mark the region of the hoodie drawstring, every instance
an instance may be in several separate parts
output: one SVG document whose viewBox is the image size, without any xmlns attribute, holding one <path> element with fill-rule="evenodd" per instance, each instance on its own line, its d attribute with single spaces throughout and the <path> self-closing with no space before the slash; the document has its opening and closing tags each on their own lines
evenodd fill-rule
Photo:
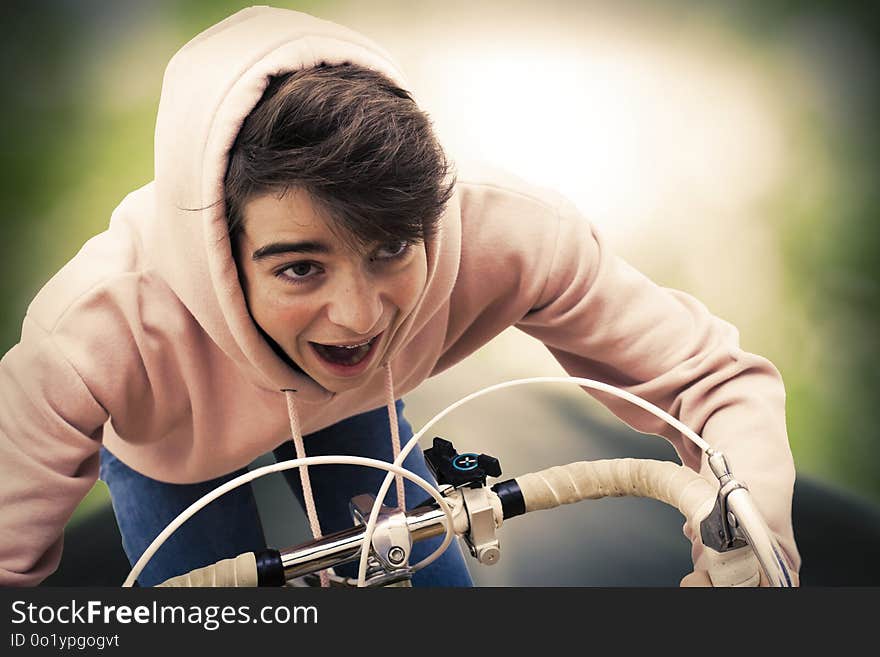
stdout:
<svg viewBox="0 0 880 657">
<path fill-rule="evenodd" d="M 386 373 L 385 381 L 386 401 L 392 445 L 393 459 L 396 460 L 400 453 L 401 448 L 391 365 L 387 363 L 385 367 Z M 315 504 L 308 471 L 308 466 L 300 466 L 299 469 L 306 512 L 313 538 L 317 539 L 321 538 L 322 534 Z M 301 427 L 297 411 L 295 398 L 293 389 L 284 389 L 291 431 L 291 435 L 297 458 L 303 458 L 307 456 L 305 450 Z M 401 510 L 405 510 L 405 500 L 404 481 L 402 476 L 395 475 L 398 506 Z M 319 572 L 321 587 L 329 587 L 329 574 L 325 569 Z"/>
<path fill-rule="evenodd" d="M 318 540 L 322 535 L 319 520 L 317 514 L 307 466 L 300 466 L 299 471 L 301 480 L 306 511 L 313 537 Z M 302 433 L 294 396 L 295 390 L 285 389 L 284 391 L 286 398 L 292 438 L 295 448 L 297 458 L 306 458 Z M 321 570 L 319 573 L 321 588 L 329 588 L 329 576 L 326 570 Z"/>
<path fill-rule="evenodd" d="M 392 371 L 390 361 L 385 365 L 386 373 L 386 399 L 392 444 L 393 460 L 396 461 L 401 451 L 398 420 L 395 401 Z M 402 511 L 406 511 L 405 502 L 404 481 L 402 476 L 395 474 L 396 487 L 398 506 Z"/>
</svg>

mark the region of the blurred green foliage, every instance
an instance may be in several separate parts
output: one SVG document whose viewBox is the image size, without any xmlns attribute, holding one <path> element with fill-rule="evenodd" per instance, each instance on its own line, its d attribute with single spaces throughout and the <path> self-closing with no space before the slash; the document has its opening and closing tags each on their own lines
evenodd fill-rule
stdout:
<svg viewBox="0 0 880 657">
<path fill-rule="evenodd" d="M 788 422 L 798 468 L 880 501 L 880 482 L 871 449 L 880 443 L 880 406 L 874 401 L 880 389 L 878 323 L 880 311 L 880 223 L 877 219 L 880 140 L 874 122 L 880 111 L 876 73 L 880 27 L 869 2 L 700 2 L 681 0 L 669 4 L 682 14 L 705 12 L 723 16 L 763 58 L 792 57 L 793 47 L 829 65 L 816 71 L 817 79 L 831 90 L 835 108 L 796 105 L 790 113 L 804 158 L 788 185 L 771 199 L 786 284 L 777 315 L 766 319 L 778 348 L 770 356 L 784 373 L 788 392 Z M 6 33 L 0 45 L 10 78 L 2 105 L 0 167 L 2 284 L 0 291 L 0 354 L 16 343 L 27 304 L 49 277 L 76 253 L 84 241 L 106 227 L 111 211 L 127 193 L 151 179 L 153 126 L 164 66 L 175 51 L 193 35 L 249 3 L 210 0 L 146 3 L 89 0 L 81 2 L 12 3 L 4 5 Z M 779 37 L 794 23 L 835 27 L 816 34 L 858 35 L 859 49 L 848 49 L 833 40 L 792 45 Z M 336 3 L 277 3 L 321 15 Z"/>
<path fill-rule="evenodd" d="M 875 3 L 849 0 L 841 2 L 777 0 L 770 2 L 738 2 L 727 6 L 728 16 L 756 46 L 774 54 L 792 46 L 780 41 L 781 27 L 797 25 L 801 36 L 797 46 L 812 67 L 816 80 L 825 87 L 826 102 L 823 106 L 797 105 L 791 110 L 802 152 L 810 154 L 775 198 L 772 213 L 779 221 L 777 230 L 786 281 L 786 297 L 780 300 L 779 316 L 767 319 L 777 324 L 787 339 L 783 368 L 788 392 L 788 422 L 798 468 L 880 500 L 880 481 L 871 449 L 880 446 L 880 406 L 876 402 L 880 388 L 880 231 L 880 154 L 876 117 L 880 115 L 880 81 L 875 74 L 880 55 L 880 18 Z"/>
</svg>

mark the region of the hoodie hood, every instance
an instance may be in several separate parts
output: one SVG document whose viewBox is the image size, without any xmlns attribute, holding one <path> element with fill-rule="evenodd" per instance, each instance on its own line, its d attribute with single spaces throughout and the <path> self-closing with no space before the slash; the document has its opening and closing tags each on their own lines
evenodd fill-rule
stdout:
<svg viewBox="0 0 880 657">
<path fill-rule="evenodd" d="M 249 314 L 228 237 L 223 187 L 229 151 L 243 122 L 263 94 L 270 77 L 321 64 L 354 63 L 382 73 L 404 89 L 408 83 L 390 56 L 367 38 L 347 28 L 300 12 L 267 7 L 252 7 L 236 13 L 195 37 L 176 53 L 165 71 L 155 134 L 155 164 L 156 216 L 145 237 L 149 260 L 212 339 L 252 383 L 269 391 L 294 390 L 299 401 L 322 402 L 335 395 L 278 357 Z M 389 363 L 406 343 L 442 307 L 450 295 L 458 270 L 460 242 L 460 206 L 457 194 L 449 201 L 434 238 L 426 241 L 428 280 L 415 309 L 390 339 L 385 364 Z"/>
</svg>

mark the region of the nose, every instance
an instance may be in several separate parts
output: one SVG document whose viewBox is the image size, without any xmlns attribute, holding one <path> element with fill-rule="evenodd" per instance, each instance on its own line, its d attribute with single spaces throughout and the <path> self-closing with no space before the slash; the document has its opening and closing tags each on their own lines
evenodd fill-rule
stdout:
<svg viewBox="0 0 880 657">
<path fill-rule="evenodd" d="M 375 284 L 363 275 L 355 274 L 340 279 L 338 284 L 333 291 L 327 310 L 329 320 L 334 324 L 357 336 L 365 336 L 370 334 L 382 317 L 383 311 L 381 299 L 381 292 Z"/>
</svg>

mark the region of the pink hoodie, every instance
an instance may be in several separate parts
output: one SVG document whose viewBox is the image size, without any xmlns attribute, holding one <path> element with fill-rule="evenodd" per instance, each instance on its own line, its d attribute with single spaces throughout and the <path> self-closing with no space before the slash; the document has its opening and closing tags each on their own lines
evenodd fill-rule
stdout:
<svg viewBox="0 0 880 657">
<path fill-rule="evenodd" d="M 395 383 L 387 388 L 382 368 L 358 390 L 334 394 L 280 360 L 259 333 L 246 308 L 226 232 L 222 187 L 227 153 L 244 118 L 259 99 L 269 76 L 316 64 L 348 61 L 374 68 L 406 87 L 402 75 L 383 49 L 346 28 L 297 12 L 256 6 L 241 11 L 193 38 L 170 61 L 164 80 L 155 136 L 155 180 L 128 195 L 114 212 L 108 229 L 91 240 L 38 294 L 25 316 L 21 339 L 0 362 L 0 585 L 37 585 L 58 566 L 65 522 L 96 480 L 101 440 L 124 462 L 149 477 L 176 483 L 203 481 L 240 468 L 292 436 L 287 401 L 306 434 L 388 402 L 464 358 L 512 324 L 542 341 L 571 375 L 601 379 L 647 399 L 669 411 L 727 454 L 738 477 L 747 483 L 796 570 L 800 564 L 790 523 L 794 468 L 786 434 L 783 384 L 771 362 L 739 349 L 737 330 L 683 292 L 660 288 L 610 252 L 601 235 L 561 196 L 484 167 L 459 166 L 456 192 L 443 215 L 437 237 L 427 243 L 428 282 L 415 310 L 392 338 L 387 361 Z M 620 400 L 596 394 L 617 416 L 638 430 L 668 437 L 688 467 L 701 469 L 700 450 L 652 416 Z M 696 539 L 693 556 L 697 560 L 703 550 Z M 702 472 L 714 481 L 703 459 Z"/>
</svg>

